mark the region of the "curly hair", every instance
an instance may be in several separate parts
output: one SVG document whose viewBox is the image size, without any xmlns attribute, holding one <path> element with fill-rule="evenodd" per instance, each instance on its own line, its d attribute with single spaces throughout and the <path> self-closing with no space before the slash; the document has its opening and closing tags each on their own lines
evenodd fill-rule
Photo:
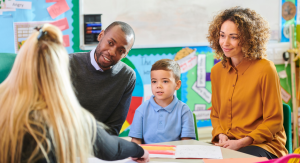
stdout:
<svg viewBox="0 0 300 163">
<path fill-rule="evenodd" d="M 259 59 L 266 58 L 267 54 L 266 53 L 266 45 L 269 39 L 270 35 L 270 28 L 268 22 L 265 20 L 257 13 L 253 10 L 246 8 L 245 9 L 238 6 L 237 7 L 233 7 L 220 12 L 219 14 L 215 16 L 210 24 L 207 38 L 210 44 L 210 46 L 215 52 L 214 58 L 221 59 L 223 67 L 225 67 L 227 60 L 227 58 L 224 53 L 219 43 L 220 34 L 220 30 L 223 23 L 227 20 L 234 22 L 238 28 L 240 41 L 239 45 L 242 46 L 242 53 L 244 54 L 244 58 L 246 58 L 250 60 L 255 59 Z"/>
</svg>

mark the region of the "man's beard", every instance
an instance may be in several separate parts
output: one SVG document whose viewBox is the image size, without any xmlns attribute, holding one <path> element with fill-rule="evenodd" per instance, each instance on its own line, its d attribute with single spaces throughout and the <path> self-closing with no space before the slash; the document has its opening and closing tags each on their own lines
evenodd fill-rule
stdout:
<svg viewBox="0 0 300 163">
<path fill-rule="evenodd" d="M 96 53 L 96 56 L 97 60 L 96 61 L 98 65 L 102 68 L 110 68 L 110 67 L 115 65 L 117 63 L 113 63 L 113 61 L 110 65 L 106 66 L 101 64 L 100 61 L 99 62 L 101 56 L 105 57 L 103 56 L 106 56 L 102 53 L 104 52 L 99 52 L 101 53 Z M 110 60 L 112 60 L 111 57 Z"/>
</svg>

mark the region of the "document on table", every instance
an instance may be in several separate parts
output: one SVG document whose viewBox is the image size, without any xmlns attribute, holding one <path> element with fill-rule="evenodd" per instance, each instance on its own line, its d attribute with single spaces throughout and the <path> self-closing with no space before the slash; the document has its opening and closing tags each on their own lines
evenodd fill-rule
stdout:
<svg viewBox="0 0 300 163">
<path fill-rule="evenodd" d="M 178 145 L 176 149 L 175 156 L 175 158 L 208 158 L 221 159 L 223 158 L 222 155 L 220 147 L 214 146 L 195 145 L 194 145 Z"/>
<path fill-rule="evenodd" d="M 137 162 L 130 159 L 126 159 L 114 161 L 109 161 L 101 160 L 97 158 L 89 158 L 88 163 L 137 163 Z M 175 162 L 162 162 L 165 163 L 177 163 Z M 157 163 L 161 163 L 159 162 L 154 162 Z M 151 163 L 151 159 L 150 162 L 148 163 Z"/>
<path fill-rule="evenodd" d="M 268 161 L 269 160 L 265 157 L 258 157 L 256 158 L 233 158 L 218 160 L 220 159 L 203 159 L 204 163 L 251 163 L 264 161 Z"/>
<path fill-rule="evenodd" d="M 197 158 L 201 159 L 203 158 L 218 159 L 222 159 L 223 157 L 222 158 L 221 148 L 217 146 L 194 145 L 176 145 L 178 146 L 172 145 L 162 145 L 149 144 L 145 145 L 141 145 L 141 147 L 149 152 L 150 156 L 150 158 Z"/>
</svg>

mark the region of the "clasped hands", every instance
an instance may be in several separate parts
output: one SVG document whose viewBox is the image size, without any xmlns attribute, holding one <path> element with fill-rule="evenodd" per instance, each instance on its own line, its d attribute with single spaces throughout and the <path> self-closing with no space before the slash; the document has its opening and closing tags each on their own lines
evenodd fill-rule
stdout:
<svg viewBox="0 0 300 163">
<path fill-rule="evenodd" d="M 233 150 L 237 150 L 241 148 L 249 145 L 252 144 L 253 140 L 251 137 L 245 137 L 241 139 L 237 140 L 231 140 L 224 134 L 219 134 L 219 143 L 215 143 L 214 145 L 219 146 L 225 148 L 231 149 Z"/>
</svg>

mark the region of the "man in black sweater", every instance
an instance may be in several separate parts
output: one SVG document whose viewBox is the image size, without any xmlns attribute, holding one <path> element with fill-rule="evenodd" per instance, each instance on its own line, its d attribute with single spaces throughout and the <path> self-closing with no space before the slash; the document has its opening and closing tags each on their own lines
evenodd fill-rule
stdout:
<svg viewBox="0 0 300 163">
<path fill-rule="evenodd" d="M 133 45 L 135 37 L 133 29 L 126 23 L 117 21 L 108 26 L 105 31 L 103 29 L 97 38 L 99 42 L 96 48 L 89 52 L 85 53 L 74 53 L 69 55 L 71 71 L 71 78 L 75 88 L 75 92 L 79 101 L 82 106 L 93 114 L 98 121 L 102 122 L 111 128 L 111 134 L 115 135 L 119 135 L 120 130 L 126 118 L 129 108 L 133 91 L 135 86 L 136 76 L 134 70 L 122 62 L 118 62 L 127 55 Z"/>
</svg>

